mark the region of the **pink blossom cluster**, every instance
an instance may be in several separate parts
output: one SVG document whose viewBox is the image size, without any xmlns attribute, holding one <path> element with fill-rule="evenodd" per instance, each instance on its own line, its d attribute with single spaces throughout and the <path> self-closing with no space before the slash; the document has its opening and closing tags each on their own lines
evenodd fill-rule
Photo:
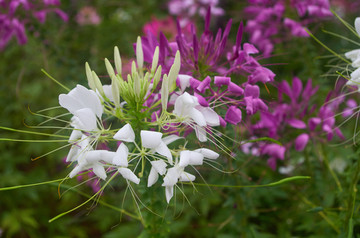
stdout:
<svg viewBox="0 0 360 238">
<path fill-rule="evenodd" d="M 194 95 L 202 106 L 209 106 L 216 107 L 216 111 L 225 111 L 220 118 L 221 125 L 224 126 L 228 123 L 238 125 L 242 120 L 242 111 L 245 111 L 247 115 L 252 115 L 259 111 L 267 111 L 267 106 L 260 97 L 260 89 L 257 83 L 268 83 L 274 80 L 275 74 L 270 70 L 259 63 L 256 57 L 258 51 L 253 44 L 246 43 L 242 43 L 242 35 L 243 27 L 241 23 L 238 29 L 236 43 L 233 45 L 229 44 L 227 40 L 231 29 L 232 19 L 228 22 L 224 30 L 219 29 L 215 36 L 210 30 L 211 11 L 209 7 L 205 20 L 205 28 L 199 38 L 193 24 L 190 32 L 182 30 L 179 20 L 177 23 L 177 34 L 175 42 L 169 42 L 164 34 L 160 31 L 159 39 L 150 31 L 142 39 L 143 45 L 144 59 L 147 63 L 152 61 L 154 49 L 158 46 L 160 51 L 159 59 L 159 63 L 164 71 L 168 73 L 176 51 L 179 51 L 181 56 L 181 68 L 177 83 L 181 91 L 190 90 Z M 232 75 L 238 75 L 236 80 L 231 78 Z"/>
<path fill-rule="evenodd" d="M 26 44 L 27 40 L 25 29 L 27 26 L 31 26 L 32 22 L 36 20 L 43 24 L 46 20 L 47 14 L 54 12 L 64 21 L 68 20 L 68 15 L 57 7 L 61 4 L 59 0 L 2 0 L 0 2 L 0 50 L 3 50 L 10 40 L 15 36 L 19 44 Z"/>
<path fill-rule="evenodd" d="M 285 0 L 249 0 L 249 5 L 244 10 L 244 14 L 248 20 L 245 29 L 250 35 L 250 42 L 258 47 L 265 56 L 270 56 L 274 49 L 275 45 L 284 41 L 293 36 L 298 37 L 308 37 L 308 35 L 304 28 L 311 23 L 331 17 L 330 5 L 328 0 L 291 0 L 289 6 Z M 287 17 L 287 12 L 291 11 L 296 10 L 297 19 Z"/>
<path fill-rule="evenodd" d="M 218 6 L 219 2 L 219 0 L 170 0 L 168 4 L 168 7 L 170 14 L 177 16 L 180 20 L 180 24 L 182 27 L 188 24 L 195 15 L 200 15 L 201 17 L 205 17 L 208 8 L 210 7 L 211 9 L 211 14 L 215 16 L 221 16 L 225 14 L 225 12 L 222 8 Z"/>
<path fill-rule="evenodd" d="M 287 81 L 282 81 L 278 86 L 279 97 L 277 102 L 269 104 L 269 111 L 262 111 L 260 115 L 260 119 L 256 124 L 249 127 L 251 136 L 256 137 L 269 137 L 284 143 L 281 145 L 274 143 L 266 143 L 264 142 L 243 147 L 244 152 L 259 156 L 264 156 L 268 158 L 268 164 L 272 169 L 276 169 L 277 160 L 284 160 L 286 152 L 293 147 L 297 151 L 303 151 L 310 141 L 322 141 L 324 136 L 330 141 L 336 135 L 341 139 L 345 139 L 342 133 L 335 123 L 335 116 L 339 111 L 339 105 L 344 100 L 344 96 L 337 89 L 329 93 L 325 101 L 321 107 L 317 107 L 313 101 L 313 96 L 317 93 L 319 87 L 312 86 L 312 81 L 310 78 L 304 86 L 300 78 L 294 77 L 291 87 Z M 346 109 L 350 110 L 354 107 Z"/>
</svg>

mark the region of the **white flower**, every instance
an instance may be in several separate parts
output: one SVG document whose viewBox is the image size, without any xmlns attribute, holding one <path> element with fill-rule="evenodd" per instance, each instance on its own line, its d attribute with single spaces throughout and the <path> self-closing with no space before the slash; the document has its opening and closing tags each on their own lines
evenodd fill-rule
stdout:
<svg viewBox="0 0 360 238">
<path fill-rule="evenodd" d="M 135 134 L 130 124 L 127 124 L 121 128 L 114 136 L 113 138 L 120 141 L 130 142 L 134 142 L 135 140 Z"/>
<path fill-rule="evenodd" d="M 356 68 L 360 67 L 360 49 L 354 49 L 356 50 L 352 50 L 346 53 L 345 52 L 345 57 L 351 60 L 352 61 L 352 65 L 355 69 Z M 360 37 L 360 17 L 357 17 L 355 20 L 354 27 L 355 25 L 355 29 L 359 37 Z"/>
<path fill-rule="evenodd" d="M 198 152 L 202 154 L 205 158 L 213 160 L 217 159 L 219 156 L 219 154 L 209 149 L 205 148 L 199 148 L 201 149 L 196 149 L 195 152 Z"/>
<path fill-rule="evenodd" d="M 112 161 L 113 164 L 118 166 L 127 167 L 128 167 L 128 162 L 127 158 L 128 158 L 129 151 L 127 147 L 124 143 L 121 143 L 118 148 Z"/>
<path fill-rule="evenodd" d="M 199 104 L 198 99 L 194 96 L 192 96 L 186 92 L 181 95 L 176 99 L 173 113 L 179 117 L 184 118 L 183 122 L 188 124 L 192 126 L 195 130 L 198 139 L 202 142 L 207 141 L 206 135 L 206 131 L 203 127 L 210 126 L 216 126 L 220 125 L 219 117 L 216 112 L 209 107 L 204 107 Z M 192 121 L 196 123 L 196 125 L 192 125 Z"/>
<path fill-rule="evenodd" d="M 173 164 L 173 160 L 172 155 L 169 149 L 166 144 L 162 139 L 162 133 L 153 131 L 141 130 L 140 134 L 142 146 L 145 148 L 152 149 L 152 151 L 156 152 L 161 155 L 165 156 L 168 160 L 169 164 Z"/>
<path fill-rule="evenodd" d="M 182 93 L 184 92 L 186 88 L 190 86 L 190 79 L 193 78 L 193 77 L 189 75 L 179 74 L 178 76 L 180 87 Z"/>
<path fill-rule="evenodd" d="M 67 109 L 68 111 L 74 115 L 75 112 L 81 109 L 88 108 L 99 118 L 101 118 L 103 112 L 103 108 L 100 100 L 97 94 L 92 90 L 90 90 L 80 85 L 78 85 L 67 94 L 60 94 L 59 97 L 59 104 L 63 107 Z"/>
<path fill-rule="evenodd" d="M 358 86 L 359 88 L 360 82 L 360 68 L 357 69 L 350 74 L 350 78 L 347 82 L 346 85 L 352 86 L 350 85 Z"/>
<path fill-rule="evenodd" d="M 78 161 L 78 165 L 70 172 L 69 177 L 71 178 L 73 177 L 80 172 L 85 170 L 92 169 L 95 174 L 95 175 L 104 180 L 107 178 L 106 173 L 104 167 L 105 164 L 99 161 L 103 161 L 106 163 L 111 163 L 114 156 L 115 152 L 113 152 L 105 150 L 92 150 L 90 151 L 85 151 L 81 153 L 77 161 Z"/>
<path fill-rule="evenodd" d="M 189 165 L 202 165 L 204 158 L 213 160 L 218 158 L 219 154 L 209 149 L 201 148 L 194 151 L 185 150 L 180 152 L 180 158 L 176 162 L 174 167 L 168 169 L 164 179 L 162 186 L 166 187 L 165 188 L 165 193 L 168 204 L 173 196 L 174 187 L 178 181 L 183 182 L 188 182 L 193 181 L 197 178 L 193 175 L 184 171 L 185 167 Z M 158 172 L 161 176 L 166 168 L 162 167 L 162 173 Z M 159 170 L 155 167 L 156 171 Z M 156 178 L 155 183 L 157 179 L 157 176 Z M 153 181 L 153 177 L 151 181 Z M 151 175 L 154 176 L 156 175 Z"/>
<path fill-rule="evenodd" d="M 166 174 L 164 178 L 164 183 L 161 185 L 165 187 L 165 194 L 167 202 L 168 204 L 172 197 L 173 197 L 173 193 L 174 187 L 178 181 L 186 182 L 193 181 L 197 178 L 193 175 L 186 172 L 184 172 L 184 167 L 182 167 L 178 164 L 177 164 L 173 167 L 168 169 Z"/>
<path fill-rule="evenodd" d="M 149 187 L 156 183 L 157 179 L 158 181 L 159 174 L 162 175 L 164 175 L 166 171 L 166 168 L 167 164 L 162 160 L 158 160 L 156 161 L 152 161 L 150 162 L 152 166 L 148 177 L 148 182 L 147 187 Z"/>
<path fill-rule="evenodd" d="M 84 109 L 80 109 L 74 112 L 74 116 L 71 120 L 71 126 L 72 126 L 76 129 L 78 129 L 86 131 L 94 131 L 98 129 L 97 124 L 97 120 L 95 115 L 91 109 L 89 108 L 82 108 Z"/>
<path fill-rule="evenodd" d="M 98 122 L 97 118 L 101 118 L 103 112 L 103 108 L 101 104 L 100 100 L 96 93 L 92 90 L 87 89 L 79 84 L 67 94 L 63 94 L 59 95 L 59 104 L 73 114 L 71 121 L 71 125 L 74 129 L 71 134 L 68 142 L 73 144 L 81 138 L 83 142 L 78 143 L 78 145 L 73 145 L 70 150 L 67 161 L 74 161 L 76 156 L 78 157 L 81 151 L 86 151 L 85 146 L 86 148 L 90 144 L 89 139 L 90 138 L 84 139 L 88 136 L 83 137 L 82 131 L 94 131 L 98 130 L 97 122 Z M 86 146 L 80 145 L 88 143 Z"/>
<path fill-rule="evenodd" d="M 130 169 L 126 168 L 119 168 L 118 171 L 124 178 L 133 182 L 137 184 L 141 183 L 140 182 L 140 180 Z"/>
<path fill-rule="evenodd" d="M 77 161 L 79 157 L 80 157 L 85 153 L 90 150 L 92 150 L 91 141 L 91 139 L 87 136 L 82 134 L 81 137 L 81 138 L 78 142 L 71 146 L 71 147 L 66 159 L 66 162 L 70 162 Z"/>
<path fill-rule="evenodd" d="M 181 167 L 185 167 L 188 165 L 202 165 L 204 157 L 203 154 L 193 151 L 185 150 L 180 152 L 180 157 L 179 166 Z"/>
</svg>

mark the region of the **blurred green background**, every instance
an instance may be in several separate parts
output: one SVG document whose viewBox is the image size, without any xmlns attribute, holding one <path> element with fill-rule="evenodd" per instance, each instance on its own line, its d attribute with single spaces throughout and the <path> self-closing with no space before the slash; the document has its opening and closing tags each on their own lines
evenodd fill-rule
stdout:
<svg viewBox="0 0 360 238">
<path fill-rule="evenodd" d="M 0 192 L 0 237 L 160 237 L 286 237 L 338 237 L 346 233 L 353 183 L 359 171 L 355 164 L 358 158 L 358 148 L 351 145 L 322 148 L 321 144 L 309 146 L 303 154 L 294 153 L 291 158 L 299 160 L 306 156 L 306 163 L 296 168 L 292 175 L 308 175 L 313 178 L 309 181 L 299 181 L 273 188 L 249 189 L 212 188 L 200 187 L 195 191 L 191 186 L 183 188 L 192 206 L 184 200 L 176 200 L 176 207 L 166 207 L 165 203 L 155 204 L 153 208 L 161 214 L 166 214 L 164 219 L 156 216 L 142 208 L 144 218 L 153 221 L 153 227 L 144 228 L 141 223 L 106 206 L 91 203 L 49 224 L 49 219 L 84 202 L 87 198 L 84 194 L 93 194 L 91 188 L 84 185 L 68 191 L 59 200 L 57 183 L 53 184 Z M 152 15 L 162 19 L 168 15 L 166 1 L 147 0 L 118 1 L 112 0 L 82 1 L 62 1 L 61 7 L 69 16 L 69 22 L 65 23 L 53 14 L 49 14 L 45 24 L 35 23 L 34 27 L 27 30 L 28 44 L 19 46 L 14 39 L 0 54 L 0 109 L 2 113 L 0 126 L 28 130 L 27 125 L 37 125 L 45 119 L 31 113 L 58 105 L 58 95 L 65 91 L 42 73 L 42 69 L 71 89 L 77 84 L 87 85 L 84 67 L 85 62 L 89 62 L 92 68 L 100 75 L 105 74 L 104 57 L 112 59 L 113 46 L 118 46 L 124 59 L 133 57 L 133 45 L 137 36 L 142 34 L 142 26 L 151 20 Z M 27 143 L 0 141 L 0 187 L 36 183 L 65 177 L 70 172 L 63 160 L 67 153 L 67 149 L 60 150 L 34 161 L 30 160 L 64 145 L 60 143 Z M 328 91 L 333 89 L 336 78 L 321 76 L 329 70 L 324 66 L 328 59 L 316 59 L 329 53 L 311 39 L 295 39 L 278 46 L 274 57 L 260 61 L 265 64 L 276 64 L 269 67 L 277 74 L 276 81 L 289 80 L 295 75 L 305 80 L 310 77 L 320 86 L 318 103 L 323 102 Z M 234 173 L 226 174 L 208 168 L 199 169 L 208 183 L 237 185 L 273 182 L 286 177 L 267 168 L 265 160 L 242 154 L 234 150 L 237 160 L 229 163 L 229 158 L 224 158 L 220 161 L 226 169 L 241 168 Z M 226 10 L 226 15 L 213 21 L 212 28 L 223 27 L 231 16 L 235 22 L 230 36 L 235 39 L 236 29 L 242 18 L 241 11 L 245 1 L 228 1 L 219 4 Z M 341 28 L 341 34 L 348 34 L 345 28 L 336 20 L 315 29 L 316 34 L 320 39 L 338 52 L 344 52 L 352 47 L 348 42 L 327 36 L 320 31 L 321 27 L 337 32 Z M 100 25 L 80 25 L 74 20 L 78 12 L 83 6 L 93 6 L 101 18 Z M 117 207 L 122 207 L 125 185 L 115 185 L 106 190 L 101 200 Z M 342 184 L 341 191 L 323 159 L 324 155 L 331 161 L 339 158 L 347 164 L 346 170 L 336 173 Z M 39 136 L 0 130 L 0 137 L 26 140 L 47 139 Z M 145 203 L 153 197 L 163 193 L 162 189 L 147 191 L 140 187 Z M 354 216 L 354 237 L 360 230 L 358 216 Z M 74 179 L 63 184 L 62 191 L 79 183 Z M 351 134 L 354 127 L 350 122 L 344 130 L 347 135 Z M 127 195 L 124 205 L 133 206 L 131 196 Z M 272 99 L 276 97 L 275 88 L 269 85 L 270 93 Z M 352 22 L 353 17 L 349 15 L 346 19 Z M 204 22 L 199 19 L 199 30 Z M 45 115 L 54 116 L 51 110 Z M 53 132 L 43 128 L 42 132 Z"/>
</svg>

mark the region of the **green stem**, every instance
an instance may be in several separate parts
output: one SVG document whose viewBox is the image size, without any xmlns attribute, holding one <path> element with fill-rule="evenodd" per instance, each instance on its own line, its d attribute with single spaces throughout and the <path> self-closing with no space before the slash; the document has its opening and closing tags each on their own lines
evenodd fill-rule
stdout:
<svg viewBox="0 0 360 238">
<path fill-rule="evenodd" d="M 83 206 L 92 200 L 96 198 L 96 196 L 100 194 L 105 188 L 113 179 L 117 174 L 118 173 L 114 173 L 114 175 L 102 186 L 98 192 L 97 192 L 87 200 L 81 204 L 67 211 L 60 214 L 49 220 L 49 224 L 50 223 L 67 214 Z"/>
<path fill-rule="evenodd" d="M 348 207 L 352 209 L 348 209 L 348 212 L 346 221 L 348 229 L 348 238 L 351 238 L 353 233 L 353 218 L 356 200 L 357 188 L 358 180 L 359 182 L 360 164 L 358 160 L 357 162 L 357 166 L 354 178 L 353 177 L 352 184 L 350 190 L 351 197 L 349 197 L 348 206 Z"/>
<path fill-rule="evenodd" d="M 324 162 L 330 173 L 335 181 L 336 184 L 340 192 L 344 191 L 343 190 L 340 182 L 336 174 L 330 166 L 327 154 L 325 152 L 324 148 L 324 144 L 320 144 L 322 145 L 320 146 L 321 150 L 320 151 Z"/>
</svg>

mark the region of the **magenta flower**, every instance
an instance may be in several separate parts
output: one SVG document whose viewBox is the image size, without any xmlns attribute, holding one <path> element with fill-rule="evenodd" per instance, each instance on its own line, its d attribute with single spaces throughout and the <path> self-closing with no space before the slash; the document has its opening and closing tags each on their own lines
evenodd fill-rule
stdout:
<svg viewBox="0 0 360 238">
<path fill-rule="evenodd" d="M 308 134 L 304 133 L 300 135 L 295 139 L 295 149 L 298 151 L 303 151 L 306 146 L 308 142 L 310 137 L 309 136 Z"/>
<path fill-rule="evenodd" d="M 343 101 L 343 97 L 337 90 L 330 92 L 324 104 L 318 109 L 311 101 L 312 97 L 317 91 L 319 87 L 313 87 L 310 78 L 304 88 L 300 78 L 294 77 L 291 87 L 285 80 L 278 85 L 279 97 L 278 102 L 269 105 L 269 111 L 261 111 L 260 115 L 260 119 L 257 124 L 250 126 L 251 135 L 257 137 L 271 137 L 284 143 L 280 150 L 279 154 L 275 154 L 275 148 L 279 147 L 274 145 L 268 148 L 268 145 L 263 142 L 257 145 L 262 155 L 269 156 L 268 163 L 271 168 L 275 169 L 277 160 L 283 160 L 285 151 L 294 146 L 296 151 L 301 151 L 305 149 L 310 139 L 321 141 L 324 134 L 330 142 L 335 134 L 341 139 L 345 139 L 340 130 L 336 125 L 335 120 L 335 116 L 339 108 L 340 103 Z M 295 140 L 290 140 L 294 135 L 297 135 Z"/>
<path fill-rule="evenodd" d="M 168 2 L 168 7 L 170 14 L 178 16 L 180 20 L 180 25 L 183 27 L 188 24 L 195 15 L 200 15 L 201 17 L 205 17 L 208 8 L 211 7 L 211 15 L 217 16 L 221 16 L 225 13 L 223 9 L 217 6 L 219 1 L 217 0 L 185 0 L 187 1 L 181 0 L 170 0 L 169 4 Z"/>
<path fill-rule="evenodd" d="M 153 16 L 152 15 L 151 21 L 150 21 L 143 26 L 143 31 L 146 35 L 150 31 L 152 35 L 157 36 L 162 32 L 163 34 L 167 36 L 170 41 L 174 40 L 177 33 L 176 27 L 176 23 L 171 16 L 169 16 L 163 19 L 159 19 Z M 184 30 L 190 32 L 190 25 L 188 24 L 184 29 L 183 27 Z"/>
<path fill-rule="evenodd" d="M 89 6 L 84 6 L 86 7 L 82 7 L 78 12 L 76 16 L 76 22 L 80 25 L 96 25 L 100 24 L 101 20 L 101 19 L 96 10 L 96 8 Z"/>
<path fill-rule="evenodd" d="M 34 20 L 34 18 L 41 23 L 45 22 L 47 14 L 51 12 L 55 12 L 64 22 L 68 20 L 68 15 L 58 8 L 56 6 L 60 5 L 60 1 L 56 0 L 45 0 L 34 3 L 33 1 L 23 0 L 9 0 L 7 1 L 0 1 L 0 50 L 3 50 L 12 38 L 15 37 L 20 45 L 26 44 L 27 38 L 25 30 L 25 26 L 30 25 Z"/>
<path fill-rule="evenodd" d="M 286 151 L 285 147 L 277 144 L 271 143 L 273 144 L 267 144 L 262 147 L 260 152 L 262 156 L 263 155 L 267 155 L 269 157 L 267 161 L 268 164 L 271 169 L 275 170 L 276 168 L 276 162 L 278 159 L 283 160 L 284 160 L 285 152 Z"/>
<path fill-rule="evenodd" d="M 286 0 L 248 0 L 249 4 L 244 10 L 244 14 L 248 20 L 245 29 L 246 32 L 250 33 L 250 42 L 258 47 L 263 55 L 266 57 L 270 56 L 274 49 L 275 45 L 287 40 L 293 36 L 298 37 L 308 37 L 308 35 L 304 28 L 309 24 L 332 16 L 329 3 L 327 0 L 291 0 L 289 5 Z M 294 13 L 298 15 L 298 19 L 291 19 L 285 15 L 289 12 L 293 12 L 295 8 Z"/>
</svg>

